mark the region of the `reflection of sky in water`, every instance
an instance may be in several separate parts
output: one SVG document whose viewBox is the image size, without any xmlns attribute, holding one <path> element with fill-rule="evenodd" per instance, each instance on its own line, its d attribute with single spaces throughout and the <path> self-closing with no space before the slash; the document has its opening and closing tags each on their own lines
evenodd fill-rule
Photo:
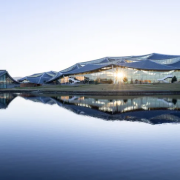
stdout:
<svg viewBox="0 0 180 180">
<path fill-rule="evenodd" d="M 0 179 L 92 179 L 151 179 L 155 178 L 160 179 L 169 179 L 173 178 L 178 179 L 180 175 L 178 167 L 180 166 L 180 158 L 179 153 L 180 147 L 179 143 L 180 131 L 179 132 L 180 124 L 166 124 L 153 126 L 145 123 L 121 121 L 106 121 L 76 114 L 64 108 L 58 106 L 39 103 L 35 103 L 31 101 L 27 101 L 20 97 L 18 97 L 11 102 L 6 110 L 0 110 L 1 115 L 0 126 Z"/>
</svg>

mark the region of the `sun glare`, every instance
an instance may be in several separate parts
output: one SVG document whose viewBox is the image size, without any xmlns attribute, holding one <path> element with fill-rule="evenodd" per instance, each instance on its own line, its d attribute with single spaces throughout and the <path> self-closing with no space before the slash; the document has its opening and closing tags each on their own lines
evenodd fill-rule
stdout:
<svg viewBox="0 0 180 180">
<path fill-rule="evenodd" d="M 121 72 L 119 72 L 115 75 L 119 78 L 122 78 L 123 77 L 123 73 Z"/>
</svg>

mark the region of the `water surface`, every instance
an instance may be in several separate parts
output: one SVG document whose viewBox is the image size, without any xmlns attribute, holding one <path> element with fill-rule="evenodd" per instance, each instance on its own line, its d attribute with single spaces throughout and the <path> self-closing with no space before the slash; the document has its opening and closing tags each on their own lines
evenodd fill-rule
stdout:
<svg viewBox="0 0 180 180">
<path fill-rule="evenodd" d="M 176 96 L 128 97 L 108 97 L 72 96 L 56 95 L 52 96 L 20 94 L 21 95 L 9 94 L 0 94 L 0 112 L 1 116 L 0 125 L 0 179 L 4 180 L 15 179 L 21 180 L 58 179 L 65 179 L 70 180 L 75 179 L 82 180 L 130 179 L 179 179 L 180 175 L 179 169 L 180 163 L 180 157 L 179 153 L 180 149 L 179 139 L 180 135 L 180 96 Z"/>
</svg>

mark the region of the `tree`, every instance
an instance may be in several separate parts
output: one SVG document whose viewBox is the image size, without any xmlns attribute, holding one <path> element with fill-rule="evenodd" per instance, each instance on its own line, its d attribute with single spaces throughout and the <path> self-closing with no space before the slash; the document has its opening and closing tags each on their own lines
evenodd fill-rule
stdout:
<svg viewBox="0 0 180 180">
<path fill-rule="evenodd" d="M 123 80 L 125 82 L 129 81 L 128 80 L 127 77 L 124 77 Z"/>
<path fill-rule="evenodd" d="M 175 106 L 177 102 L 177 99 L 172 99 L 172 102 Z"/>
<path fill-rule="evenodd" d="M 171 81 L 171 83 L 173 83 L 177 81 L 177 80 L 176 76 L 174 76 Z"/>
<path fill-rule="evenodd" d="M 127 99 L 123 99 L 124 103 L 126 104 L 128 100 Z"/>
</svg>

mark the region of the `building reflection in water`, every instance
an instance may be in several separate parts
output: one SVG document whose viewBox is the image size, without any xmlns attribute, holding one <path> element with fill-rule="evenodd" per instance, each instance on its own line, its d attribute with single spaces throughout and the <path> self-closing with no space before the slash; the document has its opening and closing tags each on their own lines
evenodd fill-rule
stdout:
<svg viewBox="0 0 180 180">
<path fill-rule="evenodd" d="M 39 97 L 39 96 L 21 94 L 21 97 L 35 102 L 39 102 L 45 104 L 53 105 L 55 104 L 61 107 L 63 107 L 77 114 L 89 116 L 99 118 L 106 120 L 116 120 L 137 121 L 144 122 L 152 124 L 173 123 L 180 123 L 180 97 L 156 97 L 152 96 L 146 97 L 140 96 L 142 97 L 135 97 L 131 96 L 127 97 L 101 97 L 79 96 L 57 95 L 52 97 L 44 96 Z"/>
<path fill-rule="evenodd" d="M 2 93 L 1 95 L 0 93 L 0 109 L 6 109 L 11 102 L 17 95 L 13 94 L 6 93 Z"/>
<path fill-rule="evenodd" d="M 163 97 L 159 96 L 159 97 L 152 96 L 142 97 L 144 96 L 136 97 L 132 96 L 126 97 L 108 97 L 82 96 L 54 95 L 53 97 L 47 96 L 41 96 L 29 94 L 20 94 L 19 96 L 27 100 L 30 100 L 34 102 L 38 102 L 43 104 L 56 105 L 67 109 L 77 114 L 82 115 L 94 117 L 112 121 L 114 120 L 118 120 L 135 121 L 144 122 L 152 124 L 173 123 L 180 123 L 180 96 L 169 96 Z M 4 94 L 0 94 L 0 109 L 6 109 L 11 102 L 17 97 L 17 95 L 11 94 L 6 93 Z"/>
</svg>

